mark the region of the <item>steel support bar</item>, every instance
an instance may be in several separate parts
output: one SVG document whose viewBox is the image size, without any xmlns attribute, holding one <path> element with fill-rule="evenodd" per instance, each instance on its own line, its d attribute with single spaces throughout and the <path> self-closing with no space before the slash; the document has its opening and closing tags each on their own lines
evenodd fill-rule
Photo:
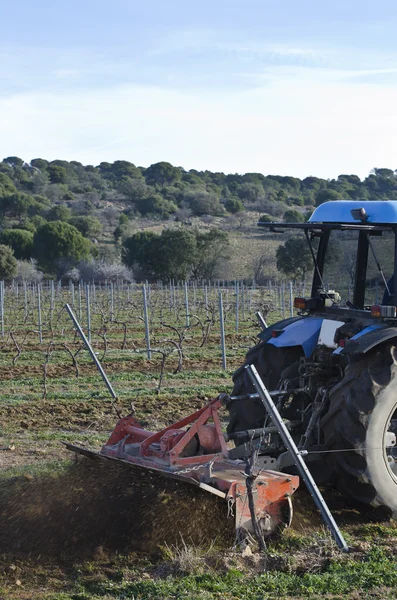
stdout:
<svg viewBox="0 0 397 600">
<path fill-rule="evenodd" d="M 267 433 L 277 433 L 278 431 L 277 426 L 270 426 L 270 427 L 251 429 L 244 430 L 230 433 L 231 434 L 225 433 L 223 434 L 226 442 L 245 436 L 250 439 L 261 436 Z M 300 421 L 284 421 L 287 428 L 290 429 L 300 423 Z"/>
<path fill-rule="evenodd" d="M 225 336 L 224 320 L 223 303 L 222 293 L 223 292 L 219 291 L 219 304 L 220 326 L 221 337 L 222 357 L 222 366 L 225 371 L 227 367 L 226 357 Z"/>
<path fill-rule="evenodd" d="M 79 323 L 70 306 L 66 302 L 65 307 L 71 318 L 80 336 L 91 356 L 101 376 L 113 399 L 117 401 L 117 396 L 110 382 L 99 361 L 90 343 L 84 333 Z"/>
<path fill-rule="evenodd" d="M 275 390 L 267 393 L 272 397 L 277 397 L 300 393 L 303 393 L 307 391 L 307 388 L 303 387 L 301 388 L 293 388 L 285 390 Z M 247 394 L 234 396 L 230 396 L 229 399 L 232 401 L 248 400 L 261 398 L 258 393 L 253 393 L 251 394 Z"/>
<path fill-rule="evenodd" d="M 186 327 L 190 327 L 190 322 L 189 307 L 188 288 L 187 282 L 185 281 L 184 285 L 185 305 L 185 319 Z"/>
<path fill-rule="evenodd" d="M 144 317 L 145 333 L 145 337 L 147 349 L 147 356 L 148 360 L 151 360 L 151 351 L 150 332 L 148 312 L 147 298 L 147 294 L 146 287 L 144 284 L 142 287 L 143 301 Z"/>
<path fill-rule="evenodd" d="M 264 318 L 263 317 L 262 313 L 259 311 L 258 310 L 255 314 L 261 326 L 264 330 L 268 328 L 268 326 Z"/>
<path fill-rule="evenodd" d="M 269 393 L 257 371 L 254 365 L 247 365 L 248 374 L 266 409 L 273 422 L 277 427 L 283 442 L 291 454 L 298 471 L 322 516 L 325 523 L 331 532 L 339 548 L 347 553 L 349 549 L 325 501 L 312 476 L 304 460 L 277 409 Z"/>
</svg>

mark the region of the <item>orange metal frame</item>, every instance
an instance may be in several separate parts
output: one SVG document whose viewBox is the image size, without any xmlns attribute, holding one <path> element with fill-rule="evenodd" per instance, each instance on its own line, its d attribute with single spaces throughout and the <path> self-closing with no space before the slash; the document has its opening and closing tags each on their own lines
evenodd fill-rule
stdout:
<svg viewBox="0 0 397 600">
<path fill-rule="evenodd" d="M 246 478 L 243 461 L 229 459 L 227 447 L 222 430 L 218 412 L 223 403 L 219 397 L 212 400 L 203 408 L 156 433 L 146 431 L 133 416 L 120 419 L 108 441 L 102 449 L 100 455 L 112 459 L 121 460 L 171 476 L 198 485 L 211 492 L 233 501 L 235 509 L 235 520 L 237 532 L 247 530 L 252 532 L 252 517 L 247 499 Z M 299 478 L 274 471 L 263 471 L 256 478 L 253 484 L 254 501 L 256 518 L 271 532 L 281 524 L 288 524 L 292 511 L 290 497 L 299 486 Z M 208 448 L 210 453 L 205 454 L 200 444 L 202 453 L 191 456 L 183 456 L 184 449 L 196 435 L 199 443 L 205 438 L 210 440 Z M 211 452 L 212 446 L 218 450 Z M 206 424 L 212 419 L 211 425 Z"/>
<path fill-rule="evenodd" d="M 140 443 L 139 454 L 143 457 L 155 457 L 169 460 L 169 464 L 173 466 L 182 466 L 188 464 L 198 464 L 207 462 L 221 453 L 208 454 L 186 457 L 181 456 L 182 451 L 192 439 L 211 418 L 214 424 L 222 454 L 227 454 L 227 446 L 223 434 L 218 414 L 218 410 L 222 407 L 221 399 L 217 398 L 210 401 L 209 404 L 192 414 L 169 426 L 155 433 L 144 430 L 132 416 L 121 419 L 117 424 L 105 447 L 112 446 L 125 439 L 125 444 L 132 443 Z M 153 446 L 159 444 L 161 439 L 168 431 L 180 431 L 182 436 L 173 448 L 169 451 L 164 451 Z M 182 428 L 191 425 L 189 429 L 184 432 Z"/>
</svg>

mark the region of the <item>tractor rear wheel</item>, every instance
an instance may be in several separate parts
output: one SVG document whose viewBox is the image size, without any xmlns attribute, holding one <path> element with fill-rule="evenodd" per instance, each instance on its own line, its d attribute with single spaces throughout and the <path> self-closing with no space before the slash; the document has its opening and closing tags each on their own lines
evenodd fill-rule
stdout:
<svg viewBox="0 0 397 600">
<path fill-rule="evenodd" d="M 386 346 L 362 360 L 347 367 L 342 381 L 330 391 L 330 409 L 323 419 L 322 424 L 327 448 L 334 451 L 327 456 L 332 457 L 336 485 L 345 493 L 359 503 L 370 505 L 376 509 L 381 515 L 397 517 L 397 450 L 396 446 L 397 424 L 397 347 Z"/>
</svg>

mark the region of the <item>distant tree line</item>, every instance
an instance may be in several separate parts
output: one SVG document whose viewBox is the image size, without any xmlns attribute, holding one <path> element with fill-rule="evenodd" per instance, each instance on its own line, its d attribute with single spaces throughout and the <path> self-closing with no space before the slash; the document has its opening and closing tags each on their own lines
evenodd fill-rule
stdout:
<svg viewBox="0 0 397 600">
<path fill-rule="evenodd" d="M 124 262 L 146 276 L 165 278 L 180 276 L 211 277 L 219 266 L 227 248 L 227 237 L 216 230 L 201 232 L 197 225 L 197 218 L 239 215 L 255 210 L 263 215 L 262 219 L 304 221 L 315 207 L 327 201 L 342 199 L 397 199 L 397 172 L 386 168 L 375 168 L 363 181 L 356 175 L 343 174 L 334 179 L 327 180 L 311 176 L 301 179 L 290 176 L 264 175 L 260 173 L 232 174 L 184 169 L 162 161 L 144 168 L 127 161 L 103 162 L 96 166 L 70 161 L 36 158 L 26 162 L 17 156 L 9 156 L 0 161 L 0 245 L 11 249 L 14 259 L 24 261 L 34 258 L 47 273 L 59 273 L 83 260 L 103 259 L 101 252 L 110 251 L 109 240 L 102 244 L 101 236 L 110 235 L 110 244 L 121 251 Z M 186 230 L 181 226 L 159 235 L 148 232 L 134 233 L 134 225 L 140 218 L 170 221 L 190 226 L 196 216 L 195 231 Z M 174 244 L 172 258 L 165 257 L 170 245 Z M 185 250 L 177 261 L 178 245 Z M 210 260 L 208 248 L 214 255 Z"/>
<path fill-rule="evenodd" d="M 312 176 L 301 179 L 292 176 L 264 175 L 260 173 L 226 174 L 219 172 L 188 170 L 174 166 L 167 162 L 159 162 L 146 168 L 137 166 L 127 161 L 103 162 L 96 166 L 84 165 L 76 161 L 33 159 L 28 163 L 16 156 L 4 158 L 0 165 L 0 184 L 1 214 L 21 219 L 45 212 L 55 203 L 62 201 L 72 207 L 77 203 L 79 212 L 88 211 L 98 199 L 123 199 L 128 205 L 130 214 L 155 215 L 165 220 L 183 208 L 189 210 L 194 215 L 235 213 L 254 207 L 270 214 L 283 214 L 285 207 L 317 206 L 325 201 L 341 199 L 397 199 L 397 172 L 386 168 L 375 168 L 363 181 L 356 175 L 341 174 L 335 179 L 327 180 Z"/>
</svg>

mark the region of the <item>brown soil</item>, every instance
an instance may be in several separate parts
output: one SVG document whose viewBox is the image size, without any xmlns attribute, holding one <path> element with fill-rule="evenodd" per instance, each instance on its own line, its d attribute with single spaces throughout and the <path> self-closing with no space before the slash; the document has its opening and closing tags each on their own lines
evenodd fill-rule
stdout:
<svg viewBox="0 0 397 600">
<path fill-rule="evenodd" d="M 152 374 L 157 377 L 159 373 L 159 364 L 161 360 L 160 355 L 153 355 L 152 361 L 144 360 L 131 354 L 117 361 L 106 362 L 106 358 L 102 361 L 102 365 L 108 375 L 125 372 L 130 373 L 136 371 L 145 374 Z M 39 377 L 43 377 L 44 353 L 41 351 L 42 359 L 42 364 L 28 364 L 20 362 L 13 365 L 0 366 L 0 381 L 15 381 Z M 207 371 L 220 369 L 220 357 L 206 357 L 190 359 L 187 355 L 183 361 L 183 370 Z M 63 364 L 51 364 L 51 358 L 46 368 L 48 380 L 56 377 L 75 376 L 76 370 L 70 361 Z M 86 364 L 78 364 L 78 371 L 80 376 L 97 376 L 97 371 L 95 365 L 84 363 Z M 168 358 L 166 362 L 167 372 L 177 367 L 178 361 L 175 357 Z M 229 357 L 229 368 L 238 367 L 243 359 L 241 357 L 234 360 Z"/>
<path fill-rule="evenodd" d="M 0 429 L 26 431 L 40 431 L 48 429 L 62 431 L 109 431 L 113 429 L 118 419 L 116 412 L 110 401 L 99 399 L 92 399 L 88 400 L 78 400 L 71 402 L 59 400 L 41 400 L 31 404 L 25 403 L 13 405 L 0 406 Z M 170 424 L 175 420 L 199 409 L 208 401 L 202 398 L 192 398 L 182 402 L 178 399 L 163 400 L 154 394 L 147 398 L 138 398 L 133 400 L 137 412 L 136 416 L 143 425 L 158 423 Z M 131 413 L 131 407 L 128 401 L 121 402 L 117 401 L 117 405 L 123 416 Z"/>
<path fill-rule="evenodd" d="M 9 428 L 14 426 L 27 430 L 29 429 L 40 430 L 44 428 L 65 429 L 70 428 L 86 428 L 92 425 L 94 420 L 103 420 L 105 416 L 111 415 L 114 423 L 116 422 L 117 418 L 110 403 L 93 399 L 89 401 L 75 401 L 72 403 L 64 401 L 41 401 L 30 404 L 24 403 L 8 406 L 0 406 L 0 427 Z"/>
<path fill-rule="evenodd" d="M 294 515 L 291 527 L 295 531 L 304 535 L 324 529 L 325 531 L 325 525 L 320 512 L 316 507 L 314 501 L 307 490 L 303 481 L 301 479 L 299 488 L 293 497 L 293 505 Z M 377 518 L 375 514 L 370 508 L 358 507 L 349 502 L 347 498 L 340 493 L 335 488 L 327 487 L 320 490 L 338 525 L 343 526 L 355 524 L 373 520 Z"/>
<path fill-rule="evenodd" d="M 172 544 L 182 540 L 197 544 L 210 543 L 214 537 L 228 546 L 233 542 L 234 528 L 233 518 L 226 519 L 227 507 L 223 501 L 186 484 L 151 474 L 140 469 L 102 460 L 79 459 L 62 473 L 55 476 L 20 476 L 2 483 L 0 491 L 0 553 L 18 556 L 88 558 L 95 555 L 98 549 L 126 552 L 136 550 L 154 553 L 163 543 Z"/>
</svg>

